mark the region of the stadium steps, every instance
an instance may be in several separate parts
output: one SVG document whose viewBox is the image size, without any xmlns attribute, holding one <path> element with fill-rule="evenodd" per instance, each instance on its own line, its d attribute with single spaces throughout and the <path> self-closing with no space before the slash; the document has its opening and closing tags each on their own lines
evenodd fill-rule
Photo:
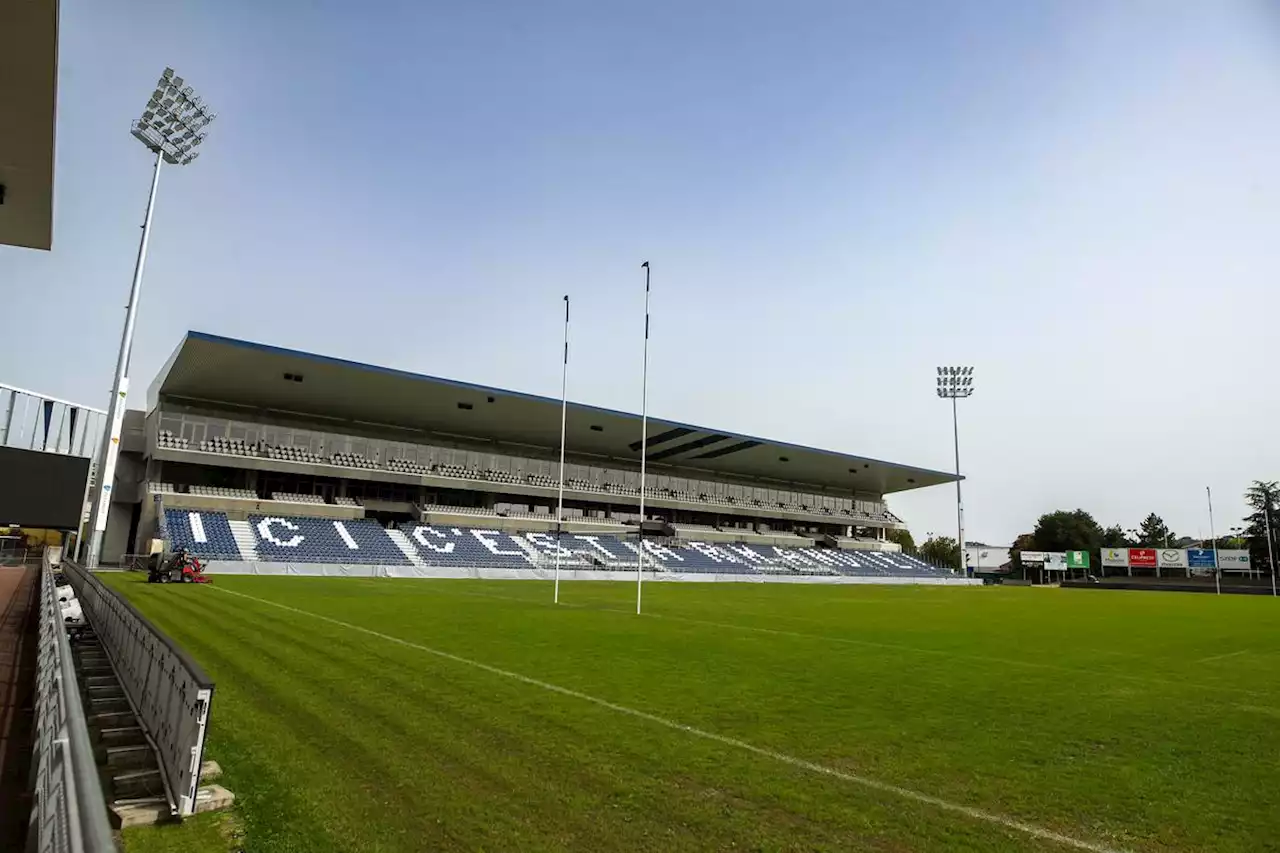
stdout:
<svg viewBox="0 0 1280 853">
<path fill-rule="evenodd" d="M 239 551 L 242 560 L 251 562 L 259 560 L 256 544 L 256 540 L 249 522 L 230 520 L 228 524 Z"/>
<path fill-rule="evenodd" d="M 427 564 L 418 553 L 406 535 L 401 530 L 394 528 L 390 528 L 386 530 L 388 536 L 410 562 L 414 566 L 418 568 L 426 568 Z"/>
</svg>

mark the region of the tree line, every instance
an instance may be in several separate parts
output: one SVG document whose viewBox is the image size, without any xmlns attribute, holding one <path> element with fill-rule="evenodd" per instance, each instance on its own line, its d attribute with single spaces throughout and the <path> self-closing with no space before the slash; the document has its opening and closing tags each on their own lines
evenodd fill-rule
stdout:
<svg viewBox="0 0 1280 853">
<path fill-rule="evenodd" d="M 1054 511 L 1040 516 L 1033 531 L 1017 536 L 1011 547 L 1012 569 L 1021 571 L 1021 551 L 1062 552 L 1072 550 L 1089 551 L 1093 567 L 1101 566 L 1101 551 L 1106 548 L 1181 548 L 1198 547 L 1249 550 L 1252 564 L 1269 572 L 1270 564 L 1267 543 L 1268 518 L 1274 551 L 1280 556 L 1280 533 L 1277 529 L 1277 509 L 1280 505 L 1280 482 L 1256 480 L 1246 489 L 1244 497 L 1251 511 L 1236 525 L 1229 525 L 1216 540 L 1180 536 L 1171 530 L 1159 514 L 1152 512 L 1135 527 L 1127 528 L 1117 523 L 1104 528 L 1090 513 L 1082 509 Z M 898 542 L 906 552 L 922 557 L 937 565 L 951 567 L 958 565 L 961 550 L 954 536 L 931 536 L 917 548 L 909 531 L 892 531 L 889 540 Z"/>
<path fill-rule="evenodd" d="M 1101 551 L 1105 548 L 1181 548 L 1196 547 L 1249 550 L 1253 565 L 1270 569 L 1267 535 L 1269 518 L 1273 547 L 1280 551 L 1280 540 L 1276 539 L 1277 505 L 1280 501 L 1280 485 L 1275 481 L 1253 481 L 1244 494 L 1251 511 L 1238 525 L 1230 525 L 1215 539 L 1202 539 L 1176 535 L 1158 514 L 1152 512 L 1134 529 L 1117 524 L 1103 528 L 1091 514 L 1082 509 L 1054 511 L 1040 516 L 1033 532 L 1019 535 L 1011 546 L 1012 568 L 1021 570 L 1021 551 L 1052 551 L 1083 550 L 1091 553 L 1091 566 L 1101 566 Z"/>
</svg>

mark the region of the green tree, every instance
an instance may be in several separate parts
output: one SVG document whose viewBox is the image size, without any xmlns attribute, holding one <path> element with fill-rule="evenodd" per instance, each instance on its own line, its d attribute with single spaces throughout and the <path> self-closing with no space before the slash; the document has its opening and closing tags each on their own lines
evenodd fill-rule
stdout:
<svg viewBox="0 0 1280 853">
<path fill-rule="evenodd" d="M 916 551 L 916 546 L 912 535 L 908 529 L 899 529 L 897 530 L 891 530 L 885 535 L 888 541 L 893 542 L 899 545 L 906 554 L 914 554 Z"/>
<path fill-rule="evenodd" d="M 1101 545 L 1102 548 L 1125 548 L 1130 547 L 1134 544 L 1121 525 L 1113 525 L 1103 530 Z"/>
<path fill-rule="evenodd" d="M 1023 568 L 1021 560 L 1021 552 L 1025 550 L 1035 550 L 1034 538 L 1032 533 L 1024 533 L 1016 537 L 1010 548 L 1010 555 L 1011 567 L 1014 572 L 1021 572 Z"/>
<path fill-rule="evenodd" d="M 1253 482 L 1244 494 L 1246 502 L 1253 511 L 1245 517 L 1245 534 L 1249 539 L 1250 558 L 1254 566 L 1265 567 L 1264 571 L 1270 571 L 1270 555 L 1268 551 L 1267 534 L 1269 518 L 1273 549 L 1280 551 L 1280 532 L 1276 528 L 1279 518 L 1276 510 L 1280 508 L 1280 485 L 1275 481 L 1258 481 Z"/>
<path fill-rule="evenodd" d="M 1091 514 L 1081 509 L 1071 511 L 1061 510 L 1041 516 L 1032 535 L 1035 549 L 1053 552 L 1072 550 L 1086 550 L 1092 553 L 1099 553 L 1102 546 L 1104 531 Z"/>
<path fill-rule="evenodd" d="M 1139 547 L 1158 548 L 1167 547 L 1177 540 L 1159 515 L 1151 512 L 1139 526 Z"/>
<path fill-rule="evenodd" d="M 947 568 L 958 568 L 960 559 L 960 550 L 954 537 L 930 537 L 919 547 L 919 555 L 939 566 Z"/>
</svg>

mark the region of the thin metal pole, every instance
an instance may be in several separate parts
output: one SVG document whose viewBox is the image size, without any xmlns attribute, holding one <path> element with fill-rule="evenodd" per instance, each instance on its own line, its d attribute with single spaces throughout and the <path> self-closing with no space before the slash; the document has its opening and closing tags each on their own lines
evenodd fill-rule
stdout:
<svg viewBox="0 0 1280 853">
<path fill-rule="evenodd" d="M 1268 555 L 1272 581 L 1273 593 L 1273 597 L 1278 595 L 1277 588 L 1276 570 L 1273 547 L 1271 529 L 1269 518 L 1270 512 L 1270 495 L 1266 495 L 1266 504 L 1263 511 L 1264 515 L 1265 530 L 1267 538 L 1268 550 Z"/>
<path fill-rule="evenodd" d="M 554 603 L 558 603 L 559 597 L 561 556 L 562 550 L 561 543 L 564 503 L 564 483 L 567 415 L 567 372 L 569 345 L 569 312 L 570 302 L 569 295 L 564 295 L 565 315 L 562 378 L 562 402 L 558 493 L 555 564 Z"/>
<path fill-rule="evenodd" d="M 958 439 L 958 415 L 957 398 L 953 394 L 951 398 L 953 405 L 953 428 L 955 452 L 956 470 L 957 516 L 959 552 L 959 569 L 961 577 L 967 577 L 965 557 L 964 531 L 960 473 L 960 461 Z"/>
<path fill-rule="evenodd" d="M 636 611 L 638 616 L 641 612 L 643 567 L 644 561 L 644 538 L 647 443 L 647 355 L 649 338 L 650 270 L 649 261 L 642 264 L 645 271 L 645 302 L 644 339 L 642 365 L 642 433 L 641 442 L 639 512 L 640 519 L 639 528 L 639 545 L 637 563 L 637 588 Z"/>
<path fill-rule="evenodd" d="M 1206 491 L 1211 532 L 1211 539 L 1213 543 L 1216 593 L 1220 595 L 1221 591 L 1221 568 L 1215 531 L 1214 526 L 1211 490 L 1209 486 L 1206 486 Z"/>
<path fill-rule="evenodd" d="M 131 289 L 115 374 L 97 473 L 97 498 L 93 507 L 89 549 L 86 560 L 86 568 L 93 569 L 98 566 L 108 513 L 127 396 L 128 379 L 127 375 L 136 321 L 137 311 L 159 178 L 163 157 L 161 151 L 156 151 L 154 168 Z"/>
</svg>

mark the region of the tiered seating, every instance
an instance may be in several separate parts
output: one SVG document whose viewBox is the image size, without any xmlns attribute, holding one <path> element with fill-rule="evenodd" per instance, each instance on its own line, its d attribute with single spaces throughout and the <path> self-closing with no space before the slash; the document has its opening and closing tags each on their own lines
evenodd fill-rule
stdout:
<svg viewBox="0 0 1280 853">
<path fill-rule="evenodd" d="M 226 455 L 251 457 L 257 455 L 257 450 L 240 439 L 230 439 L 222 437 L 216 437 L 200 442 L 199 447 L 201 451 Z"/>
<path fill-rule="evenodd" d="M 388 461 L 387 466 L 388 470 L 399 473 L 413 474 L 421 476 L 430 473 L 430 467 L 405 459 L 393 459 Z"/>
<path fill-rule="evenodd" d="M 343 520 L 251 515 L 248 520 L 255 539 L 258 555 L 265 561 L 339 564 L 348 563 L 384 565 L 409 565 L 407 558 L 375 520 Z"/>
<path fill-rule="evenodd" d="M 323 464 L 325 460 L 305 449 L 291 446 L 266 446 L 265 451 L 268 458 L 289 461 L 317 464 Z"/>
<path fill-rule="evenodd" d="M 334 497 L 334 504 L 339 506 L 354 507 L 359 507 L 360 505 L 355 499 L 348 497 Z"/>
<path fill-rule="evenodd" d="M 484 472 L 489 480 L 501 483 L 524 484 L 526 481 L 522 476 L 508 471 L 497 471 L 492 470 Z"/>
<path fill-rule="evenodd" d="M 330 457 L 332 464 L 348 467 L 375 470 L 380 467 L 376 461 L 368 458 L 361 454 L 345 453 L 335 453 Z"/>
<path fill-rule="evenodd" d="M 275 492 L 271 494 L 271 500 L 275 501 L 305 504 L 325 504 L 324 498 L 319 495 L 312 495 L 281 492 Z"/>
<path fill-rule="evenodd" d="M 220 512 L 175 510 L 165 510 L 161 533 L 170 543 L 171 548 L 184 547 L 192 553 L 206 559 L 241 560 L 241 555 L 230 528 L 226 515 Z"/>
<path fill-rule="evenodd" d="M 183 450 L 188 449 L 189 443 L 188 439 L 174 434 L 171 430 L 160 430 L 157 435 L 157 446 L 160 448 L 181 449 Z"/>
<path fill-rule="evenodd" d="M 640 547 L 636 539 L 601 533 L 508 533 L 490 529 L 414 523 L 401 526 L 422 564 L 459 567 L 524 569 L 551 566 L 559 549 L 562 567 L 603 569 L 635 569 Z M 645 540 L 645 566 L 653 570 L 687 573 L 754 573 L 916 578 L 949 576 L 917 559 L 900 554 L 811 547 L 796 548 L 757 544 L 660 541 Z M 272 562 L 390 565 L 404 566 L 409 561 L 391 538 L 374 520 L 343 520 L 253 515 L 248 519 L 260 560 Z M 195 553 L 233 560 L 241 558 L 224 513 L 167 510 L 163 527 L 172 544 L 189 546 Z"/>
<path fill-rule="evenodd" d="M 424 507 L 424 511 L 464 515 L 489 516 L 494 516 L 498 514 L 493 509 L 477 507 L 468 507 L 430 504 Z"/>
<path fill-rule="evenodd" d="M 438 476 L 465 479 L 484 479 L 483 473 L 479 470 L 468 467 L 448 464 L 446 465 L 439 465 L 433 473 Z"/>
<path fill-rule="evenodd" d="M 193 485 L 188 488 L 191 495 L 207 497 L 233 498 L 251 500 L 258 500 L 258 495 L 252 490 L 246 489 Z"/>
<path fill-rule="evenodd" d="M 538 474 L 528 474 L 527 479 L 529 484 L 546 488 L 559 488 L 559 482 L 557 478 L 549 477 Z"/>
<path fill-rule="evenodd" d="M 149 482 L 147 489 L 149 494 L 168 494 L 177 493 L 177 488 L 173 484 L 161 482 Z"/>
</svg>

